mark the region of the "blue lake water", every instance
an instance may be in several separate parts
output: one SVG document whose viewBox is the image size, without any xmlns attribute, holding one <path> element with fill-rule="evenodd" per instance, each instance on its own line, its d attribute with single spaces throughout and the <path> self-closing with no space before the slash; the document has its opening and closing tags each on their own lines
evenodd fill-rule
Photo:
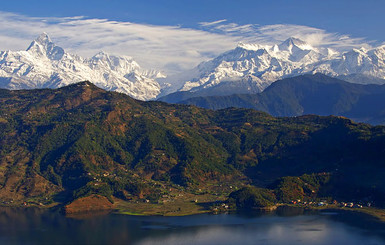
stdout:
<svg viewBox="0 0 385 245">
<path fill-rule="evenodd" d="M 281 209 L 276 212 L 267 214 L 255 213 L 208 215 L 196 215 L 184 217 L 146 217 L 111 214 L 88 216 L 66 217 L 59 212 L 35 209 L 5 208 L 0 208 L 0 244 L 216 244 L 220 245 L 227 244 L 358 244 L 385 244 L 385 224 L 377 222 L 368 216 L 346 212 L 307 212 L 301 209 Z"/>
</svg>

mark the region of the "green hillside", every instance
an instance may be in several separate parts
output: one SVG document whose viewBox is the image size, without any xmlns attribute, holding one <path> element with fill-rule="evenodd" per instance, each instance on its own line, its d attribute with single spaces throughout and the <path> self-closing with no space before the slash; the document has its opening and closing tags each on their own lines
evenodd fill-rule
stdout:
<svg viewBox="0 0 385 245">
<path fill-rule="evenodd" d="M 249 109 L 227 109 L 214 111 L 186 105 L 173 105 L 160 102 L 144 102 L 135 100 L 123 94 L 105 91 L 88 82 L 84 82 L 59 89 L 29 90 L 16 91 L 0 90 L 0 200 L 4 202 L 20 202 L 30 200 L 46 203 L 54 201 L 66 202 L 95 193 L 110 197 L 114 196 L 122 199 L 145 198 L 155 201 L 172 187 L 184 188 L 186 192 L 220 192 L 222 187 L 252 185 L 259 187 L 270 187 L 276 185 L 283 177 L 327 173 L 331 178 L 323 188 L 322 195 L 328 195 L 338 199 L 362 199 L 374 201 L 378 205 L 384 205 L 385 183 L 385 127 L 357 124 L 346 118 L 336 117 L 307 116 L 288 118 L 275 118 L 265 113 Z"/>
</svg>

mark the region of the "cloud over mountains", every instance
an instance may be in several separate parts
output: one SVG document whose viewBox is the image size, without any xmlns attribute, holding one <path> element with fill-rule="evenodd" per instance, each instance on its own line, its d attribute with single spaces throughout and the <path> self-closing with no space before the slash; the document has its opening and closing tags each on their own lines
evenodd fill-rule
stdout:
<svg viewBox="0 0 385 245">
<path fill-rule="evenodd" d="M 89 57 L 102 50 L 117 55 L 127 55 L 133 57 L 142 67 L 160 70 L 170 74 L 194 67 L 199 63 L 212 58 L 223 52 L 235 47 L 238 42 L 269 44 L 284 40 L 291 36 L 298 37 L 315 46 L 331 46 L 336 49 L 342 50 L 354 47 L 369 47 L 371 43 L 363 38 L 352 38 L 346 35 L 335 33 L 329 33 L 325 30 L 304 26 L 285 24 L 262 26 L 254 24 L 241 25 L 224 20 L 220 20 L 212 22 L 202 22 L 194 29 L 181 26 L 166 26 L 143 24 L 137 23 L 88 18 L 83 16 L 67 17 L 31 17 L 14 13 L 0 12 L 0 50 L 22 50 L 26 49 L 30 41 L 43 32 L 47 32 L 56 43 L 70 52 Z"/>
</svg>

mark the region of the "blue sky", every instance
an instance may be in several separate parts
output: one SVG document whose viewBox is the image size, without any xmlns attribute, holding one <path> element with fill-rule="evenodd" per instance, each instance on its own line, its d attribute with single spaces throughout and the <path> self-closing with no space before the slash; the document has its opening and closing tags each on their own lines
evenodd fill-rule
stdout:
<svg viewBox="0 0 385 245">
<path fill-rule="evenodd" d="M 385 33 L 383 29 L 385 1 L 381 0 L 196 0 L 192 1 L 178 0 L 91 0 L 68 0 L 64 1 L 34 0 L 14 0 L 10 1 L 2 1 L 0 10 L 24 14 L 31 16 L 54 16 L 58 17 L 79 16 L 87 16 L 93 18 L 106 18 L 111 20 L 126 21 L 160 25 L 182 25 L 186 27 L 194 27 L 198 22 L 225 19 L 240 24 L 291 24 L 304 25 L 324 29 L 330 32 L 337 32 L 381 41 L 385 40 Z"/>
<path fill-rule="evenodd" d="M 185 69 L 217 55 L 235 46 L 237 42 L 258 42 L 265 43 L 278 42 L 290 36 L 300 37 L 318 46 L 321 41 L 335 46 L 333 47 L 352 46 L 377 45 L 385 42 L 385 34 L 383 24 L 385 5 L 385 0 L 232 0 L 197 0 L 193 1 L 175 0 L 70 0 L 62 1 L 34 0 L 15 0 L 11 1 L 2 1 L 0 8 L 0 50 L 9 49 L 25 49 L 29 42 L 41 32 L 47 32 L 57 44 L 72 52 L 89 57 L 100 49 L 108 52 L 132 56 L 143 66 L 175 72 Z"/>
</svg>

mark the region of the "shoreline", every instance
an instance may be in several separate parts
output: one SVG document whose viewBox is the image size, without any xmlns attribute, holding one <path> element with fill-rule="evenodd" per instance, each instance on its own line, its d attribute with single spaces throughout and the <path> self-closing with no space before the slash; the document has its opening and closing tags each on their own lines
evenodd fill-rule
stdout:
<svg viewBox="0 0 385 245">
<path fill-rule="evenodd" d="M 376 219 L 376 220 L 380 222 L 385 223 L 385 209 L 383 209 L 372 207 L 355 208 L 341 207 L 334 205 L 320 206 L 322 207 L 312 206 L 301 206 L 289 204 L 284 204 L 279 206 L 284 207 L 301 208 L 305 210 L 318 211 L 338 211 L 351 212 L 355 213 L 364 214 Z"/>
<path fill-rule="evenodd" d="M 181 202 L 176 205 L 170 205 L 147 203 L 136 203 L 119 200 L 114 203 L 113 208 L 104 211 L 108 211 L 108 213 L 113 213 L 122 215 L 139 216 L 153 216 L 176 217 L 204 214 L 216 214 L 232 212 L 236 212 L 236 209 L 224 209 L 217 212 L 209 208 L 210 203 L 197 203 L 189 201 Z M 270 212 L 274 212 L 281 207 L 297 208 L 300 209 L 314 211 L 339 211 L 350 212 L 368 215 L 373 218 L 378 222 L 385 223 L 385 209 L 382 209 L 373 207 L 353 208 L 341 207 L 334 205 L 320 206 L 322 207 L 314 206 L 302 206 L 290 204 L 278 204 L 272 207 L 274 208 L 269 207 L 256 209 L 253 211 Z M 44 210 L 62 210 L 65 206 L 62 204 L 56 203 L 53 205 L 42 206 L 38 205 L 30 205 L 26 206 L 17 204 L 13 205 L 0 205 L 0 207 L 19 208 L 36 208 Z M 80 212 L 71 214 L 70 216 L 74 216 L 95 213 L 92 211 L 90 212 Z M 69 215 L 64 213 L 64 215 Z"/>
<path fill-rule="evenodd" d="M 385 223 L 385 209 L 381 209 L 372 207 L 354 208 L 347 208 L 335 206 L 313 207 L 304 207 L 287 204 L 277 205 L 272 208 L 268 207 L 266 208 L 254 209 L 254 211 L 259 211 L 268 213 L 269 212 L 273 212 L 277 211 L 281 207 L 287 207 L 313 211 L 336 211 L 351 212 L 359 214 L 363 214 L 369 216 L 379 222 Z M 239 210 L 233 209 L 229 209 L 221 212 L 215 212 L 211 210 L 201 210 L 200 212 L 182 213 L 178 214 L 174 213 L 173 215 L 167 214 L 166 215 L 158 213 L 148 213 L 150 212 L 142 213 L 124 210 L 113 210 L 114 213 L 126 215 L 141 216 L 166 216 L 173 217 L 204 214 L 206 213 L 212 214 L 216 214 L 232 212 L 236 212 Z"/>
</svg>

